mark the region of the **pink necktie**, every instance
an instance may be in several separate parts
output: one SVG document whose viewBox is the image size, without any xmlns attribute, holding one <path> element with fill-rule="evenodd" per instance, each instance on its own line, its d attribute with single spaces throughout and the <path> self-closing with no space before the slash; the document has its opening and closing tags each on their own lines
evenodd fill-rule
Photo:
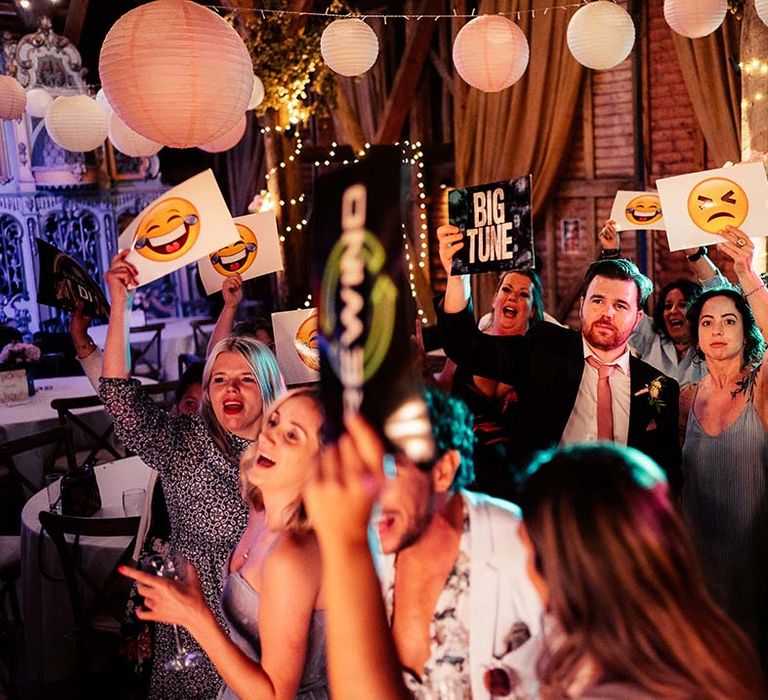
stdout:
<svg viewBox="0 0 768 700">
<path fill-rule="evenodd" d="M 586 357 L 587 363 L 598 371 L 597 399 L 597 432 L 598 440 L 614 441 L 612 406 L 612 396 L 609 378 L 616 368 L 616 364 L 603 364 L 593 356 Z"/>
</svg>

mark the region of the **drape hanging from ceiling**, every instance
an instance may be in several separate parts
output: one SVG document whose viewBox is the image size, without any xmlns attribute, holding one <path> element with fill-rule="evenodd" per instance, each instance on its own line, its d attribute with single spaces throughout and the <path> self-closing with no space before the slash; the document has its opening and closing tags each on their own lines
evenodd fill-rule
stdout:
<svg viewBox="0 0 768 700">
<path fill-rule="evenodd" d="M 727 161 L 737 162 L 741 161 L 741 81 L 735 65 L 739 63 L 741 23 L 730 12 L 720 28 L 709 36 L 697 39 L 689 39 L 672 32 L 673 39 L 678 59 L 697 120 L 705 138 L 706 143 L 714 161 L 720 166 Z"/>
<path fill-rule="evenodd" d="M 533 203 L 534 217 L 539 214 L 551 193 L 564 158 L 569 148 L 574 118 L 579 103 L 585 69 L 570 55 L 566 40 L 567 26 L 573 12 L 559 10 L 535 14 L 523 12 L 518 22 L 528 38 L 530 47 L 530 63 L 525 75 L 513 87 L 497 93 L 484 93 L 474 89 L 468 91 L 464 110 L 454 110 L 456 186 L 465 186 L 504 179 L 533 173 Z M 479 315 L 488 310 L 498 277 L 494 275 L 477 275 L 473 280 L 473 295 Z M 480 4 L 479 13 L 515 12 L 533 9 L 534 0 L 486 0 Z"/>
</svg>

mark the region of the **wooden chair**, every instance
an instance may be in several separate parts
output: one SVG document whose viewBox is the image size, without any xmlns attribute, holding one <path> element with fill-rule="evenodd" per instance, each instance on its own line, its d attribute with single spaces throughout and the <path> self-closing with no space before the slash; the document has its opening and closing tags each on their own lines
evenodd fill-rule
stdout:
<svg viewBox="0 0 768 700">
<path fill-rule="evenodd" d="M 165 323 L 154 323 L 130 328 L 131 346 L 131 356 L 133 368 L 132 373 L 136 376 L 148 377 L 160 381 L 165 373 L 162 364 L 162 332 L 165 327 Z M 138 334 L 150 334 L 149 340 L 136 340 Z"/>
<path fill-rule="evenodd" d="M 86 447 L 76 453 L 76 461 L 80 464 L 87 460 L 100 461 L 100 455 L 105 452 L 109 455 L 106 460 L 120 459 L 125 456 L 115 446 L 111 438 L 114 430 L 111 420 L 106 428 L 100 432 L 85 421 L 82 416 L 75 412 L 79 409 L 104 406 L 98 396 L 94 395 L 53 399 L 50 407 L 58 413 L 59 422 L 61 426 L 68 426 L 74 432 L 79 428 L 86 441 Z"/>
<path fill-rule="evenodd" d="M 85 682 L 90 672 L 90 664 L 96 652 L 105 650 L 105 641 L 116 642 L 119 638 L 120 625 L 130 589 L 129 581 L 117 573 L 117 566 L 130 563 L 140 523 L 141 517 L 93 518 L 82 518 L 41 511 L 38 516 L 43 532 L 48 534 L 56 548 L 68 594 L 74 623 L 73 635 L 76 644 L 79 679 Z M 99 538 L 111 538 L 121 536 L 133 538 L 120 554 L 117 562 L 103 582 L 98 581 L 83 567 L 80 546 L 80 537 Z M 68 535 L 73 537 L 73 541 L 67 542 Z"/>
<path fill-rule="evenodd" d="M 74 464 L 69 428 L 57 427 L 46 431 L 0 444 L 0 603 L 0 686 L 7 696 L 14 697 L 15 690 L 16 656 L 15 652 L 22 623 L 16 586 L 21 570 L 20 540 L 21 512 L 28 497 L 38 491 L 39 487 L 18 471 L 14 458 L 25 453 L 41 450 L 42 474 L 51 472 L 55 460 L 59 454 L 65 454 L 69 463 Z"/>
<path fill-rule="evenodd" d="M 207 355 L 207 347 L 215 325 L 216 320 L 209 318 L 190 321 L 190 327 L 192 327 L 195 350 L 194 354 L 204 359 Z"/>
<path fill-rule="evenodd" d="M 75 463 L 71 431 L 68 426 L 60 426 L 42 432 L 0 444 L 0 534 L 18 535 L 20 531 L 20 519 L 21 511 L 28 498 L 42 488 L 42 483 L 36 484 L 18 471 L 14 458 L 26 453 L 39 450 L 43 476 L 56 470 L 56 463 L 59 458 L 63 457 L 68 468 L 74 467 Z"/>
<path fill-rule="evenodd" d="M 75 454 L 76 464 L 81 464 L 87 460 L 101 461 L 100 456 L 109 455 L 105 461 L 124 458 L 129 454 L 126 450 L 116 445 L 113 438 L 114 426 L 111 420 L 106 428 L 100 433 L 86 422 L 75 411 L 82 408 L 104 406 L 98 396 L 88 394 L 88 396 L 54 399 L 51 403 L 51 407 L 58 412 L 60 425 L 70 426 L 72 430 L 79 427 L 87 441 L 86 447 Z M 174 381 L 143 384 L 143 390 L 166 408 L 170 408 L 172 404 L 172 397 L 179 382 Z"/>
</svg>

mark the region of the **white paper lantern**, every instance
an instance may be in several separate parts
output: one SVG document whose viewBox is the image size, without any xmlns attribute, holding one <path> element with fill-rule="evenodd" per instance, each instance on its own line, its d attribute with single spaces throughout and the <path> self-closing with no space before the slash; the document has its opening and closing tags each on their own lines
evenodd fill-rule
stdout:
<svg viewBox="0 0 768 700">
<path fill-rule="evenodd" d="M 527 68 L 529 59 L 529 46 L 525 35 L 518 25 L 505 17 L 497 15 L 488 15 L 478 17 L 465 24 L 457 34 L 453 47 L 453 63 L 462 79 L 473 87 L 486 92 L 498 92 L 512 85 L 520 79 Z"/>
<path fill-rule="evenodd" d="M 757 13 L 762 22 L 768 26 L 768 0 L 755 0 L 755 5 Z"/>
<path fill-rule="evenodd" d="M 95 99 L 97 103 L 100 107 L 104 111 L 108 118 L 111 118 L 113 111 L 113 109 L 108 100 L 104 91 L 101 87 L 97 92 Z"/>
<path fill-rule="evenodd" d="M 102 109 L 96 104 L 95 100 L 85 95 L 59 97 L 51 105 L 45 114 L 45 125 L 51 139 L 63 149 L 75 152 L 83 152 L 93 150 L 101 145 L 107 137 L 109 126 L 108 120 Z"/>
<path fill-rule="evenodd" d="M 153 156 L 162 148 L 162 144 L 150 140 L 141 135 L 136 132 L 123 122 L 117 114 L 112 113 L 110 119 L 109 138 L 115 148 L 122 153 L 128 156 L 137 158 Z"/>
<path fill-rule="evenodd" d="M 0 119 L 7 120 L 17 119 L 22 115 L 25 109 L 27 100 L 27 95 L 23 88 L 15 78 L 5 75 L 0 75 Z"/>
<path fill-rule="evenodd" d="M 258 76 L 254 74 L 254 78 L 253 87 L 250 100 L 246 110 L 253 110 L 259 106 L 265 97 L 265 89 L 262 81 Z"/>
<path fill-rule="evenodd" d="M 139 134 L 164 145 L 180 148 L 196 146 L 209 142 L 229 132 L 238 122 L 247 108 L 252 93 L 253 73 L 251 58 L 241 38 L 231 26 L 212 11 L 190 0 L 156 0 L 129 11 L 113 25 L 103 43 L 100 55 L 99 70 L 103 87 L 110 104 L 123 121 Z"/>
<path fill-rule="evenodd" d="M 379 48 L 378 39 L 372 28 L 362 20 L 354 18 L 347 18 L 333 21 L 326 27 L 321 36 L 321 53 L 328 66 L 335 72 L 348 77 L 361 75 L 371 68 L 377 59 Z"/>
<path fill-rule="evenodd" d="M 43 88 L 34 88 L 27 93 L 27 98 L 26 111 L 30 117 L 40 118 L 44 118 L 47 111 L 53 101 L 53 97 Z"/>
<path fill-rule="evenodd" d="M 663 9 L 665 19 L 672 30 L 681 35 L 690 38 L 698 38 L 706 36 L 715 31 L 723 23 L 728 7 L 728 0 L 665 0 Z"/>
<path fill-rule="evenodd" d="M 608 0 L 599 0 L 581 7 L 572 17 L 567 29 L 567 41 L 569 49 L 576 60 L 586 67 L 595 70 L 606 70 L 617 66 L 629 56 L 635 41 L 635 27 L 630 15 L 620 6 Z"/>
<path fill-rule="evenodd" d="M 226 151 L 235 146 L 242 138 L 245 132 L 246 126 L 246 114 L 241 119 L 231 131 L 215 140 L 200 146 L 199 149 L 212 153 L 216 153 Z"/>
</svg>

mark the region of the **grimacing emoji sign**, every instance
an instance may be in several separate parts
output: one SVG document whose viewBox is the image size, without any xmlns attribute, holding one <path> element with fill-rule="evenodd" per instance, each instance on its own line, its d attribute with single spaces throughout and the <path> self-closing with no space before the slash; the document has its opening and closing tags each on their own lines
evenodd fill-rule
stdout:
<svg viewBox="0 0 768 700">
<path fill-rule="evenodd" d="M 700 229 L 708 233 L 715 234 L 729 225 L 739 228 L 744 222 L 749 212 L 749 201 L 746 193 L 740 185 L 732 180 L 722 177 L 712 177 L 701 181 L 693 187 L 688 197 L 687 204 L 688 213 L 692 222 Z"/>
</svg>

